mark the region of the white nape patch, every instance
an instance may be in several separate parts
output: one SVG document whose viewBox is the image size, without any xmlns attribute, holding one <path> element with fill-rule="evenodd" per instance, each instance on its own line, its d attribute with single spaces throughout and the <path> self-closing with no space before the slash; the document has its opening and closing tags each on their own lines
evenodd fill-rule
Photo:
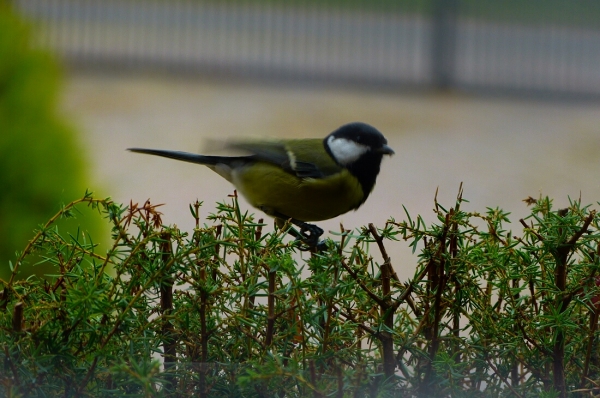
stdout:
<svg viewBox="0 0 600 398">
<path fill-rule="evenodd" d="M 296 161 L 296 157 L 293 151 L 290 150 L 286 150 L 290 164 L 292 170 L 296 170 L 296 165 L 297 165 Z"/>
<path fill-rule="evenodd" d="M 356 161 L 364 154 L 371 149 L 367 146 L 345 138 L 336 138 L 332 135 L 327 141 L 330 151 L 337 162 L 342 165 L 347 165 Z"/>
</svg>

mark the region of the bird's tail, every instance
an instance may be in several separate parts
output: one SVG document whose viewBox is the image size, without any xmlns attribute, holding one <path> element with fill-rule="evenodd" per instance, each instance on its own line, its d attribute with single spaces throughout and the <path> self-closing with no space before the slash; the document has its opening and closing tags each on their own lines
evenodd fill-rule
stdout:
<svg viewBox="0 0 600 398">
<path fill-rule="evenodd" d="M 230 163 L 232 159 L 231 157 L 215 156 L 208 156 L 179 151 L 163 150 L 139 148 L 128 148 L 129 151 L 137 153 L 147 154 L 159 156 L 192 163 L 210 166 L 216 165 L 220 163 Z"/>
</svg>

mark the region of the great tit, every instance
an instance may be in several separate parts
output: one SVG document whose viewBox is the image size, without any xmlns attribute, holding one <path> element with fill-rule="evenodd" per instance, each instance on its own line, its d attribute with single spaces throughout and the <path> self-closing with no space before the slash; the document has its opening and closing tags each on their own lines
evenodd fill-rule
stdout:
<svg viewBox="0 0 600 398">
<path fill-rule="evenodd" d="M 292 228 L 290 233 L 310 246 L 315 247 L 323 230 L 306 222 L 326 220 L 359 208 L 366 200 L 374 187 L 383 156 L 394 154 L 383 134 L 368 124 L 356 122 L 341 126 L 323 139 L 298 139 L 263 141 L 253 140 L 241 140 L 227 143 L 225 147 L 244 151 L 250 154 L 243 156 L 208 156 L 177 151 L 135 148 L 127 149 L 132 152 L 155 155 L 205 165 L 233 184 L 251 205 L 274 217 L 280 228 L 288 220 L 300 228 L 300 234 Z"/>
</svg>

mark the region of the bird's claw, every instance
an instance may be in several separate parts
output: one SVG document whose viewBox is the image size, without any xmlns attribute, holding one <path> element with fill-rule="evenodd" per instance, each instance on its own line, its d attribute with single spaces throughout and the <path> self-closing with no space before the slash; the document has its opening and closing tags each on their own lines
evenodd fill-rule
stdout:
<svg viewBox="0 0 600 398">
<path fill-rule="evenodd" d="M 286 232 L 295 238 L 295 242 L 299 244 L 298 246 L 299 250 L 304 251 L 320 252 L 326 250 L 327 246 L 324 241 L 319 241 L 319 238 L 323 235 L 324 230 L 317 226 L 312 224 L 286 217 L 275 212 L 276 220 L 275 218 L 276 225 L 282 228 L 286 225 L 285 220 L 300 228 L 299 232 L 295 227 L 289 227 Z"/>
<path fill-rule="evenodd" d="M 299 244 L 298 249 L 301 251 L 309 252 L 307 251 L 319 253 L 324 251 L 327 249 L 327 245 L 325 241 L 325 240 L 320 241 L 315 244 L 310 244 L 302 240 L 297 240 L 295 241 Z"/>
<path fill-rule="evenodd" d="M 311 243 L 316 244 L 321 235 L 324 233 L 323 229 L 313 224 L 303 224 L 301 228 L 300 232 L 307 244 Z"/>
<path fill-rule="evenodd" d="M 300 250 L 305 251 L 315 251 L 319 252 L 324 251 L 327 247 L 325 241 L 319 241 L 319 239 L 324 232 L 323 230 L 317 226 L 312 224 L 304 223 L 301 227 L 299 235 L 296 240 L 303 243 L 308 247 L 300 247 Z"/>
</svg>

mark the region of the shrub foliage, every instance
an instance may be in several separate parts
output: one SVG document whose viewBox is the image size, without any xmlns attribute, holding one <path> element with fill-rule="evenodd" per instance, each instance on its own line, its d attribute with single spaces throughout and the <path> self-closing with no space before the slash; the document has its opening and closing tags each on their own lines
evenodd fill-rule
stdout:
<svg viewBox="0 0 600 398">
<path fill-rule="evenodd" d="M 59 112 L 57 108 L 61 83 L 60 67 L 50 53 L 35 46 L 29 26 L 19 18 L 8 0 L 0 0 L 0 187 L 2 191 L 0 195 L 0 261 L 4 264 L 27 243 L 32 231 L 40 222 L 49 218 L 59 209 L 58 203 L 67 203 L 79 197 L 86 187 L 88 170 L 84 155 L 76 132 Z M 100 223 L 93 219 L 80 219 L 62 221 L 61 225 L 74 233 L 81 224 L 94 233 L 97 240 L 101 239 Z M 5 278 L 10 274 L 7 267 L 0 267 L 0 278 Z M 37 267 L 38 274 L 48 273 L 49 268 Z M 19 276 L 26 276 L 34 271 L 30 269 Z"/>
<path fill-rule="evenodd" d="M 0 395 L 5 396 L 246 396 L 250 397 L 337 396 L 485 396 L 548 397 L 598 394 L 600 360 L 598 356 L 599 250 L 599 218 L 596 211 L 574 200 L 567 209 L 554 210 L 550 198 L 531 199 L 531 216 L 520 220 L 518 236 L 505 228 L 509 215 L 499 209 L 488 209 L 485 214 L 464 212 L 462 194 L 451 208 L 435 203 L 437 221 L 427 226 L 420 216 L 400 222 L 390 219 L 381 229 L 371 225 L 356 231 L 341 230 L 323 253 L 304 253 L 280 231 L 265 233 L 262 221 L 240 210 L 235 194 L 202 224 L 199 202 L 189 207 L 196 226 L 191 234 L 163 224 L 155 204 L 124 206 L 88 195 L 65 207 L 38 232 L 11 267 L 13 276 L 0 282 Z M 96 252 L 93 243 L 77 235 L 63 236 L 54 224 L 59 218 L 73 216 L 76 205 L 94 207 L 112 223 L 113 246 L 106 254 Z M 404 281 L 397 277 L 385 247 L 407 241 L 418 254 L 412 279 Z M 43 257 L 56 271 L 47 279 L 18 280 L 19 269 L 32 255 Z M 377 251 L 378 262 L 368 251 Z"/>
</svg>

